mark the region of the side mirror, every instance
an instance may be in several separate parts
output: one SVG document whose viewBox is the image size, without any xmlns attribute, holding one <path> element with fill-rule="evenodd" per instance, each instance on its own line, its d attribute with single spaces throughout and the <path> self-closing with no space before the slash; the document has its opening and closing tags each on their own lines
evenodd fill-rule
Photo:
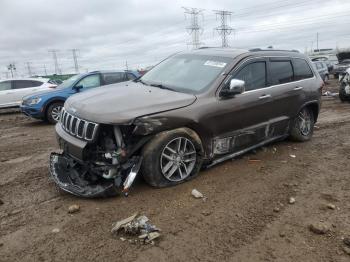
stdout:
<svg viewBox="0 0 350 262">
<path fill-rule="evenodd" d="M 238 94 L 240 94 L 244 92 L 245 90 L 245 81 L 237 79 L 231 79 L 229 87 L 229 89 L 222 90 L 221 92 L 221 96 L 226 97 L 232 97 Z"/>
<path fill-rule="evenodd" d="M 78 92 L 84 87 L 81 85 L 77 85 L 72 88 L 77 92 Z"/>
</svg>

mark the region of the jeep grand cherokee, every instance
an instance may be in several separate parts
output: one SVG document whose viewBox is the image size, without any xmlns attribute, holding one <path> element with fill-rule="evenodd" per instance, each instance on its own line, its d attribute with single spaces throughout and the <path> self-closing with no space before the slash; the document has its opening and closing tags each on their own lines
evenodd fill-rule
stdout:
<svg viewBox="0 0 350 262">
<path fill-rule="evenodd" d="M 175 185 L 191 179 L 197 175 L 203 165 L 210 166 L 234 157 L 271 142 L 289 137 L 297 141 L 305 141 L 310 139 L 319 113 L 321 90 L 323 82 L 306 57 L 298 52 L 256 49 L 251 51 L 229 49 L 204 48 L 177 54 L 163 61 L 139 79 L 85 92 L 69 98 L 66 102 L 59 122 L 56 126 L 57 137 L 63 154 L 52 153 L 50 160 L 50 175 L 61 189 L 76 195 L 86 197 L 112 196 L 122 192 L 127 193 L 139 171 L 147 182 L 154 187 L 163 187 Z"/>
</svg>

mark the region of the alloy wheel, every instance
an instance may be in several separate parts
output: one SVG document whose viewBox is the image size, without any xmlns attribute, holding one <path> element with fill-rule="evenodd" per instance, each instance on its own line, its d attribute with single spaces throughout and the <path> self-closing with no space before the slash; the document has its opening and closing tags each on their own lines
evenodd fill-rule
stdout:
<svg viewBox="0 0 350 262">
<path fill-rule="evenodd" d="M 51 113 L 52 118 L 57 122 L 59 121 L 62 108 L 64 108 L 60 105 L 55 106 L 52 110 Z"/>
<path fill-rule="evenodd" d="M 303 136 L 307 136 L 309 135 L 311 131 L 312 123 L 310 113 L 310 111 L 306 109 L 304 109 L 300 111 L 298 115 L 298 122 L 300 131 Z"/>
<path fill-rule="evenodd" d="M 181 181 L 187 178 L 192 172 L 196 162 L 197 158 L 197 153 L 194 144 L 187 138 L 183 137 L 179 137 L 174 139 L 167 143 L 162 152 L 160 161 L 161 171 L 163 175 L 166 179 L 170 181 L 177 182 Z"/>
</svg>

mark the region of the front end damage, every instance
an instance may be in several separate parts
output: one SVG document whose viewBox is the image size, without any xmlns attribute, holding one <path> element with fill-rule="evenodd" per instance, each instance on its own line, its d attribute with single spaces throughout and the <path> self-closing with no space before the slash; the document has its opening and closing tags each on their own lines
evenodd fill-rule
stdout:
<svg viewBox="0 0 350 262">
<path fill-rule="evenodd" d="M 56 126 L 57 137 L 62 153 L 52 153 L 50 157 L 50 176 L 60 189 L 77 196 L 90 198 L 115 196 L 119 194 L 127 195 L 141 167 L 142 159 L 140 148 L 150 139 L 146 136 L 138 136 L 132 135 L 132 125 L 124 126 L 102 125 L 86 121 L 78 118 L 70 114 L 63 110 L 61 120 Z"/>
</svg>

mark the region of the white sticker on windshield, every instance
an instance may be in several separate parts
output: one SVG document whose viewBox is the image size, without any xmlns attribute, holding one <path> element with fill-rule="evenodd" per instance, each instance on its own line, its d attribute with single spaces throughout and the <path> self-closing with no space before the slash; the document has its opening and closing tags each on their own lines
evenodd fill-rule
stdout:
<svg viewBox="0 0 350 262">
<path fill-rule="evenodd" d="M 212 61 L 209 60 L 205 62 L 204 65 L 209 66 L 217 67 L 222 68 L 226 66 L 226 62 L 225 64 L 224 62 Z"/>
</svg>

